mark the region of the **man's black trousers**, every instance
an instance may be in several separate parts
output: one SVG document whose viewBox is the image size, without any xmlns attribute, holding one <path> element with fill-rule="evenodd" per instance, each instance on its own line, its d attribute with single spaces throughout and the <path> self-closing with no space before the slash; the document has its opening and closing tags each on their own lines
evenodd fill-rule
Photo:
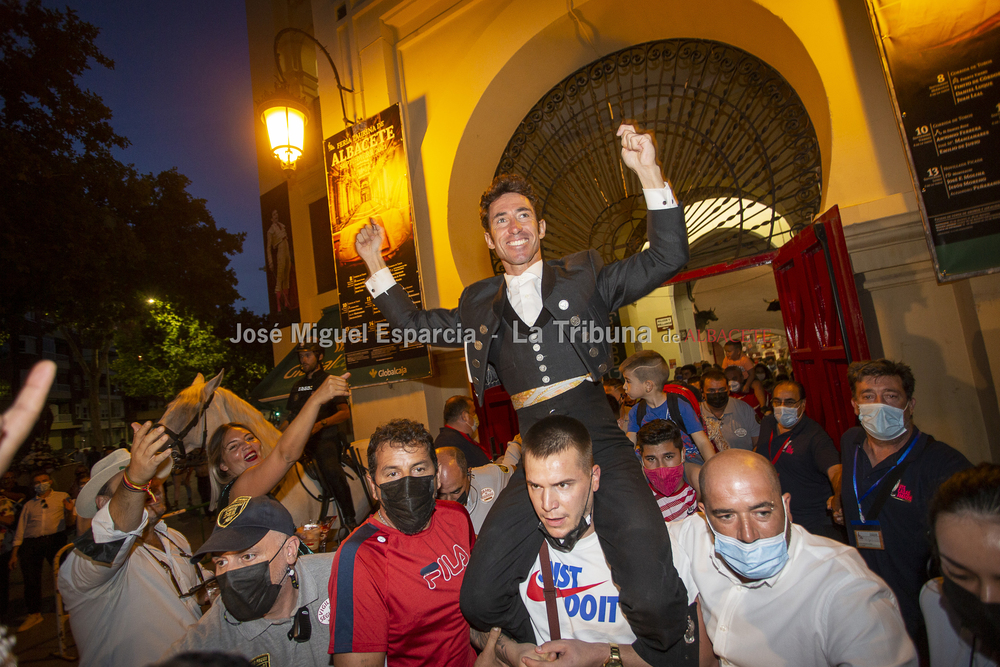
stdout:
<svg viewBox="0 0 1000 667">
<path fill-rule="evenodd" d="M 353 528 L 356 524 L 355 510 L 351 490 L 341 464 L 340 451 L 341 444 L 339 438 L 325 438 L 317 443 L 316 448 L 312 453 L 321 477 L 320 481 L 327 493 L 332 493 L 340 508 L 342 525 Z"/>
<path fill-rule="evenodd" d="M 64 532 L 59 532 L 54 534 L 35 538 L 24 538 L 18 553 L 18 557 L 24 581 L 24 596 L 26 609 L 29 614 L 40 613 L 41 603 L 41 580 L 43 567 L 45 559 L 52 565 L 59 549 L 66 544 L 66 537 Z"/>
<path fill-rule="evenodd" d="M 601 386 L 588 381 L 566 393 L 517 412 L 522 437 L 537 420 L 554 413 L 574 417 L 586 425 L 592 438 L 595 462 L 601 467 L 600 489 L 595 495 L 594 523 L 615 582 L 620 588 L 619 603 L 638 639 L 634 645 L 640 656 L 654 667 L 686 663 L 681 654 L 690 655 L 690 646 L 681 638 L 688 629 L 688 610 L 686 589 L 674 569 L 670 542 L 663 517 L 652 495 L 631 442 L 619 428 Z M 488 515 L 473 550 L 461 590 L 460 607 L 471 624 L 484 632 L 498 625 L 520 642 L 536 641 L 527 612 L 519 596 L 518 584 L 526 579 L 544 538 L 527 492 L 522 465 L 517 470 Z"/>
</svg>

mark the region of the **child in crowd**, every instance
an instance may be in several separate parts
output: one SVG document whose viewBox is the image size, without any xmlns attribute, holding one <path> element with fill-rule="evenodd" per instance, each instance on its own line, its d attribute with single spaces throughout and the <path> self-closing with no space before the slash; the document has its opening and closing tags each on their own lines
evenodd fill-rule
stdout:
<svg viewBox="0 0 1000 667">
<path fill-rule="evenodd" d="M 732 366 L 739 367 L 742 376 L 741 379 L 744 382 L 753 377 L 754 364 L 752 360 L 745 354 L 741 343 L 737 341 L 727 341 L 724 345 L 725 356 L 721 366 L 723 371 Z M 745 391 L 750 390 L 747 386 Z"/>
<path fill-rule="evenodd" d="M 646 478 L 666 522 L 682 519 L 697 511 L 697 499 L 695 491 L 684 479 L 684 449 L 682 443 L 681 432 L 673 422 L 658 419 L 647 423 L 638 430 L 637 435 L 638 451 Z"/>
<path fill-rule="evenodd" d="M 666 392 L 664 387 L 669 378 L 669 369 L 663 357 L 654 351 L 644 350 L 629 356 L 620 366 L 620 371 L 625 381 L 625 391 L 636 403 L 629 412 L 626 434 L 635 444 L 637 431 L 646 423 L 657 419 L 672 420 L 679 427 L 689 463 L 701 464 L 713 455 L 715 450 L 704 431 L 701 421 L 688 401 L 679 395 Z M 689 470 L 689 480 L 693 473 Z"/>
</svg>

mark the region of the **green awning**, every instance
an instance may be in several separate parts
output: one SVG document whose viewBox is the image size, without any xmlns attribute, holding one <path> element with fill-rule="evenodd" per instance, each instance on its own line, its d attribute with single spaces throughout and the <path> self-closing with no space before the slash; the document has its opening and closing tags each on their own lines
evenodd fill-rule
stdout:
<svg viewBox="0 0 1000 667">
<path fill-rule="evenodd" d="M 251 401 L 270 408 L 283 406 L 292 388 L 304 375 L 299 368 L 298 351 L 293 348 L 269 374 L 251 392 Z M 340 342 L 326 348 L 323 365 L 325 371 L 333 375 L 343 375 L 346 371 L 346 361 L 344 351 L 344 343 Z M 324 309 L 323 314 L 317 325 L 317 331 L 332 329 L 339 333 L 340 325 L 339 304 Z"/>
</svg>

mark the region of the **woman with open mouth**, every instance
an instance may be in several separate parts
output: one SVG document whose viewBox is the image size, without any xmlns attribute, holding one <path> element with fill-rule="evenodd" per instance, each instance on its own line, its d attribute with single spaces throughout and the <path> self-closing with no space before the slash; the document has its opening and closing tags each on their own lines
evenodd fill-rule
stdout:
<svg viewBox="0 0 1000 667">
<path fill-rule="evenodd" d="M 292 421 L 276 443 L 273 451 L 268 455 L 262 451 L 260 442 L 252 431 L 243 424 L 235 423 L 223 424 L 216 429 L 208 443 L 207 450 L 210 472 L 223 487 L 217 507 L 221 508 L 229 505 L 230 499 L 245 496 L 255 497 L 265 495 L 275 488 L 301 457 L 322 405 L 340 396 L 349 396 L 348 374 L 341 376 L 329 376 L 319 388 L 308 399 L 296 418 Z"/>
</svg>

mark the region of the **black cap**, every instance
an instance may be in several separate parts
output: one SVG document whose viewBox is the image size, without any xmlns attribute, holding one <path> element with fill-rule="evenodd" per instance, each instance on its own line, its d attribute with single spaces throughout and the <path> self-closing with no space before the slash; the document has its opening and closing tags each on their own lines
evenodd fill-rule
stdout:
<svg viewBox="0 0 1000 667">
<path fill-rule="evenodd" d="M 296 347 L 296 351 L 311 351 L 317 354 L 325 353 L 325 349 L 317 342 L 300 342 Z"/>
<path fill-rule="evenodd" d="M 257 497 L 241 496 L 219 512 L 213 533 L 192 558 L 192 562 L 197 562 L 202 555 L 209 553 L 234 552 L 246 550 L 259 542 L 271 530 L 290 536 L 295 533 L 295 525 L 289 511 L 278 502 L 266 496 Z"/>
</svg>

